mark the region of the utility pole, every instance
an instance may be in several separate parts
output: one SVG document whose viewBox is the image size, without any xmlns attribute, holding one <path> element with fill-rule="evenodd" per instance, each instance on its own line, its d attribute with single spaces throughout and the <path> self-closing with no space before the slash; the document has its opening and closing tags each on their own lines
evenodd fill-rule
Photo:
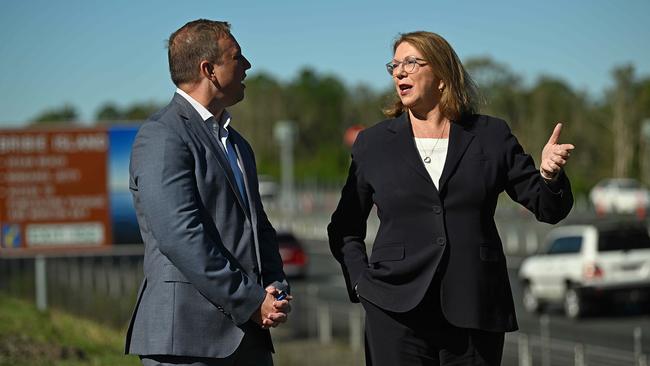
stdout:
<svg viewBox="0 0 650 366">
<path fill-rule="evenodd" d="M 293 171 L 294 165 L 294 157 L 293 153 L 295 140 L 297 133 L 297 128 L 295 123 L 291 121 L 278 121 L 274 127 L 274 136 L 276 141 L 280 146 L 281 178 L 280 206 L 283 212 L 289 214 L 293 214 L 295 210 L 294 173 Z"/>
<path fill-rule="evenodd" d="M 650 185 L 650 118 L 646 118 L 641 121 L 641 129 L 642 141 L 640 160 L 641 173 L 640 178 L 646 185 Z"/>
</svg>

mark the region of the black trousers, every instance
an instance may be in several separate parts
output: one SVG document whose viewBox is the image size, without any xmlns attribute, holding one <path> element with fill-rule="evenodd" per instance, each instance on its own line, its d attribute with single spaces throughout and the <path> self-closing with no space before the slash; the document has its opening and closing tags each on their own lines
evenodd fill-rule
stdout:
<svg viewBox="0 0 650 366">
<path fill-rule="evenodd" d="M 454 326 L 446 320 L 441 310 L 439 294 L 439 282 L 435 280 L 422 302 L 409 312 L 399 313 L 390 312 L 382 309 L 362 298 L 361 301 L 366 313 L 365 343 L 366 351 L 366 365 L 371 366 L 432 365 L 438 366 L 459 365 L 492 366 L 500 365 L 503 351 L 504 333 L 461 328 Z"/>
<path fill-rule="evenodd" d="M 143 366 L 273 366 L 272 352 L 265 343 L 247 333 L 236 351 L 231 355 L 225 358 L 220 359 L 214 358 L 192 357 L 168 355 L 141 355 L 140 358 Z"/>
</svg>

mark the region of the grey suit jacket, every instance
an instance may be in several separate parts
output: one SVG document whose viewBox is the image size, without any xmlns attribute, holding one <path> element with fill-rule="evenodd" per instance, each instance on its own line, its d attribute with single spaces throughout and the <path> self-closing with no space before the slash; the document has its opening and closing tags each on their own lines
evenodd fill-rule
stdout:
<svg viewBox="0 0 650 366">
<path fill-rule="evenodd" d="M 272 350 L 269 333 L 261 329 L 249 319 L 263 301 L 265 293 L 264 287 L 272 282 L 285 280 L 274 230 L 262 207 L 253 152 L 249 144 L 230 126 L 230 137 L 242 165 L 248 202 L 244 203 L 224 151 L 196 110 L 181 95 L 175 94 L 171 102 L 142 125 L 133 144 L 130 167 L 130 186 L 145 248 L 144 276 L 126 338 L 126 353 L 145 355 L 174 355 L 222 358 L 232 354 L 246 333 L 261 337 Z"/>
</svg>

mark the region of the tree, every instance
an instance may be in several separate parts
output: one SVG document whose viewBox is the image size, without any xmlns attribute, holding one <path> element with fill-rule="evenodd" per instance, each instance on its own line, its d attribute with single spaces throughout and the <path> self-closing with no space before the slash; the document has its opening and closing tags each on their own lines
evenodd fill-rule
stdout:
<svg viewBox="0 0 650 366">
<path fill-rule="evenodd" d="M 245 97 L 243 101 L 230 108 L 234 118 L 233 127 L 245 135 L 254 148 L 259 171 L 265 174 L 269 174 L 277 177 L 280 171 L 279 162 L 279 150 L 273 137 L 273 129 L 276 122 L 287 118 L 285 107 L 283 85 L 267 73 L 261 72 L 246 78 L 246 86 Z"/>
<path fill-rule="evenodd" d="M 633 66 L 618 67 L 612 72 L 616 84 L 603 100 L 591 100 L 584 91 L 574 90 L 564 81 L 555 77 L 542 76 L 529 86 L 524 85 L 521 77 L 504 64 L 487 57 L 467 59 L 465 66 L 478 85 L 483 99 L 479 112 L 493 115 L 507 120 L 524 148 L 537 160 L 541 149 L 558 121 L 565 122 L 562 134 L 562 142 L 574 143 L 577 148 L 567 169 L 575 193 L 586 193 L 596 181 L 609 176 L 639 177 L 650 163 L 645 163 L 648 147 L 640 132 L 641 119 L 650 118 L 650 78 L 635 80 Z M 344 133 L 348 127 L 359 124 L 370 126 L 383 119 L 381 109 L 389 105 L 396 95 L 392 87 L 377 91 L 363 85 L 347 86 L 336 76 L 320 73 L 305 67 L 291 81 L 283 82 L 264 72 L 251 75 L 246 80 L 246 96 L 243 101 L 230 108 L 233 118 L 232 126 L 245 135 L 254 147 L 259 172 L 279 176 L 279 148 L 273 136 L 274 126 L 280 120 L 290 120 L 296 123 L 298 130 L 295 153 L 295 172 L 298 179 L 332 180 L 344 180 L 349 163 L 349 148 L 342 143 Z M 98 120 L 107 121 L 144 120 L 159 108 L 158 104 L 138 102 L 124 108 L 108 102 L 99 108 L 96 115 Z M 74 120 L 77 116 L 72 106 L 44 111 L 37 119 L 51 121 Z"/>
<path fill-rule="evenodd" d="M 74 121 L 78 119 L 78 114 L 75 108 L 68 104 L 63 105 L 65 106 L 48 109 L 42 112 L 38 115 L 31 121 L 35 124 L 46 124 L 68 122 Z"/>
<path fill-rule="evenodd" d="M 541 151 L 541 149 L 547 141 L 553 130 L 557 122 L 565 122 L 563 126 L 562 140 L 566 142 L 570 134 L 569 130 L 573 122 L 574 115 L 574 111 L 581 107 L 575 103 L 577 99 L 574 93 L 571 89 L 564 81 L 554 78 L 546 76 L 542 76 L 527 94 L 528 105 L 527 110 L 528 117 L 527 124 L 529 149 L 533 152 Z"/>
<path fill-rule="evenodd" d="M 639 159 L 638 164 L 640 172 L 639 173 L 641 179 L 645 184 L 650 185 L 650 137 L 647 130 L 649 127 L 645 124 L 650 124 L 650 78 L 646 77 L 638 82 L 636 103 L 638 119 L 640 120 L 641 126 L 640 124 L 641 133 L 638 134 L 640 147 L 638 155 Z"/>
<path fill-rule="evenodd" d="M 96 115 L 96 121 L 115 121 L 124 119 L 123 116 L 123 112 L 119 110 L 119 108 L 113 103 L 109 102 L 100 107 Z"/>
<path fill-rule="evenodd" d="M 480 112 L 497 116 L 508 121 L 512 128 L 522 137 L 527 128 L 523 126 L 526 103 L 525 103 L 522 85 L 520 77 L 512 72 L 509 67 L 504 64 L 495 61 L 488 57 L 470 58 L 465 62 L 465 66 L 468 72 L 477 84 L 479 88 L 480 99 Z"/>
<path fill-rule="evenodd" d="M 347 89 L 336 77 L 329 75 L 320 75 L 310 69 L 306 68 L 299 73 L 298 77 L 287 85 L 285 93 L 288 119 L 296 122 L 298 129 L 298 140 L 296 144 L 296 152 L 299 157 L 296 171 L 297 175 L 307 174 L 322 178 L 331 177 L 332 172 L 337 171 L 345 172 L 344 162 L 347 155 L 342 143 L 343 130 L 341 127 L 345 120 L 344 113 L 344 108 L 348 95 Z"/>
<path fill-rule="evenodd" d="M 614 89 L 610 94 L 613 115 L 612 122 L 612 133 L 614 149 L 614 159 L 612 169 L 612 175 L 615 177 L 625 177 L 629 176 L 630 163 L 632 159 L 635 148 L 635 143 L 631 138 L 635 126 L 634 95 L 634 67 L 630 65 L 615 68 L 612 72 L 616 84 Z"/>
<path fill-rule="evenodd" d="M 107 102 L 96 112 L 96 121 L 108 122 L 121 121 L 144 121 L 161 108 L 161 105 L 154 102 L 136 102 L 125 108 L 121 108 L 111 102 Z"/>
<path fill-rule="evenodd" d="M 124 119 L 130 121 L 144 121 L 161 108 L 161 106 L 154 102 L 146 102 L 144 103 L 137 103 L 133 104 L 124 110 L 123 115 Z"/>
</svg>

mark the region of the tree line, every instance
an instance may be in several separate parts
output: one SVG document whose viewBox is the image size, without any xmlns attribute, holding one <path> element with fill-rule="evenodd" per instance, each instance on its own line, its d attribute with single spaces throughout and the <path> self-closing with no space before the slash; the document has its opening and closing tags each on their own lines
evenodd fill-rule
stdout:
<svg viewBox="0 0 650 366">
<path fill-rule="evenodd" d="M 479 86 L 481 93 L 480 112 L 503 118 L 508 122 L 526 150 L 538 161 L 540 152 L 557 121 L 565 122 L 561 140 L 577 145 L 567 169 L 576 193 L 585 193 L 599 180 L 606 177 L 633 177 L 650 184 L 650 103 L 650 76 L 638 77 L 632 65 L 625 65 L 614 68 L 611 73 L 613 86 L 605 91 L 602 98 L 594 99 L 581 90 L 575 90 L 562 79 L 543 75 L 530 85 L 526 85 L 521 77 L 504 64 L 487 57 L 466 59 L 465 65 Z M 279 147 L 273 136 L 274 124 L 279 121 L 293 121 L 297 127 L 297 137 L 295 147 L 295 173 L 299 180 L 338 181 L 344 180 L 349 163 L 349 147 L 343 143 L 343 135 L 346 129 L 354 125 L 370 126 L 384 118 L 380 110 L 393 102 L 396 93 L 389 87 L 385 90 L 374 90 L 365 85 L 347 86 L 336 75 L 322 74 L 306 67 L 292 80 L 283 83 L 268 73 L 258 73 L 246 78 L 246 98 L 231 109 L 234 126 L 247 137 L 255 149 L 259 172 L 279 177 Z M 99 108 L 95 116 L 96 124 L 109 124 L 118 121 L 143 121 L 164 104 L 149 102 L 122 107 L 108 103 Z M 48 123 L 78 120 L 78 115 L 74 106 L 66 105 L 59 108 L 44 111 L 34 119 L 33 123 Z"/>
</svg>

